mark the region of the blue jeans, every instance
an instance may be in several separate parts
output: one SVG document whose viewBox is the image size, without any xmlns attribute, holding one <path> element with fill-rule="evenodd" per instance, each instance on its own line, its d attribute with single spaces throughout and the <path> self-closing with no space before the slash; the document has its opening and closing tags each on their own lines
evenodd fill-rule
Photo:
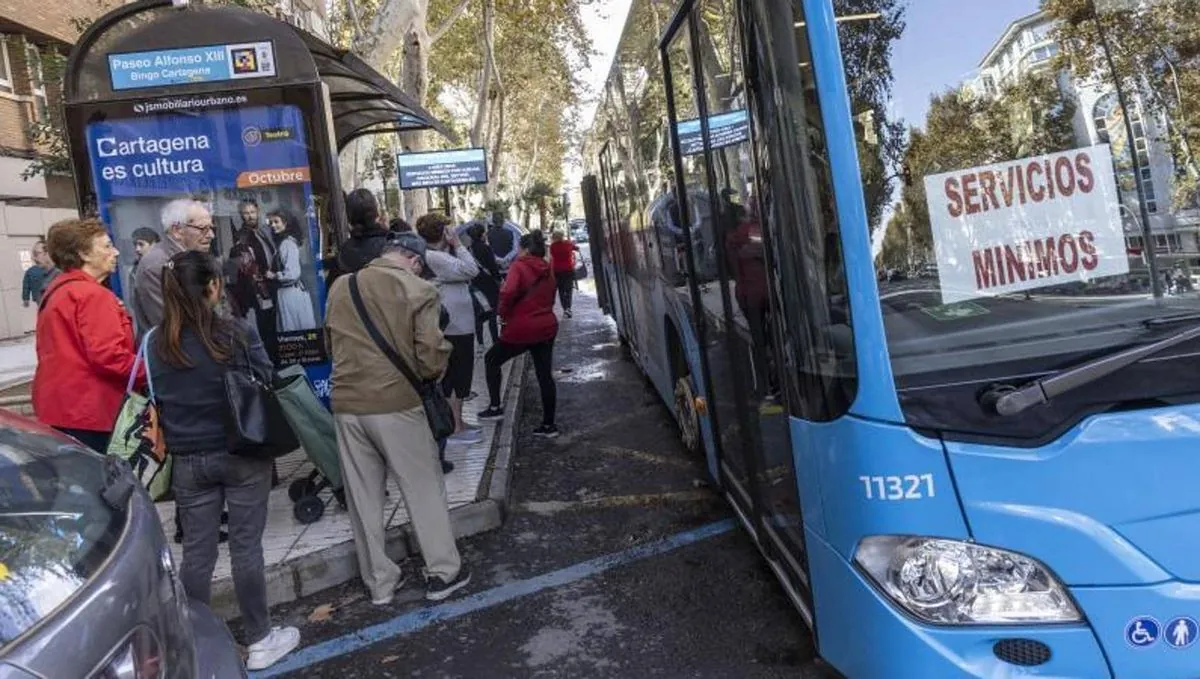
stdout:
<svg viewBox="0 0 1200 679">
<path fill-rule="evenodd" d="M 235 456 L 225 451 L 175 455 L 173 464 L 172 486 L 183 531 L 183 560 L 179 576 L 188 596 L 206 604 L 210 603 L 213 572 L 217 561 L 222 511 L 227 504 L 229 512 L 229 546 L 234 587 L 243 618 L 246 645 L 260 641 L 270 632 L 262 538 L 268 515 L 268 501 L 271 488 L 272 464 L 270 460 Z"/>
</svg>

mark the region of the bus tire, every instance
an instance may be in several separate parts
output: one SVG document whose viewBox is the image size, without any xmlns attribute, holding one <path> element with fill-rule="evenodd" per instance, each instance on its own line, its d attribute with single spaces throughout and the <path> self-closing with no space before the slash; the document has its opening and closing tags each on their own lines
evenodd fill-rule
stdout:
<svg viewBox="0 0 1200 679">
<path fill-rule="evenodd" d="M 689 453 L 698 457 L 702 455 L 703 449 L 697 400 L 691 385 L 690 375 L 684 375 L 676 380 L 674 391 L 674 410 L 680 433 L 681 440 Z"/>
</svg>

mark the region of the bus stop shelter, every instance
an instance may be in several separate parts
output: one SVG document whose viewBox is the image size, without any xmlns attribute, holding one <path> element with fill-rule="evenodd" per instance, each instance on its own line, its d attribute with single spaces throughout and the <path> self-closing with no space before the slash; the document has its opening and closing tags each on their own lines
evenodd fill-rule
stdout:
<svg viewBox="0 0 1200 679">
<path fill-rule="evenodd" d="M 64 82 L 65 123 L 81 212 L 100 216 L 121 253 L 112 287 L 138 315 L 133 291 L 138 262 L 134 243 L 165 238 L 191 223 L 179 221 L 178 208 L 186 200 L 212 220 L 210 251 L 224 263 L 229 294 L 239 309 L 251 309 L 269 354 L 279 367 L 302 364 L 320 396 L 328 396 L 329 358 L 322 331 L 327 282 L 324 270 L 349 234 L 337 155 L 351 142 L 367 135 L 432 130 L 454 141 L 453 133 L 410 96 L 354 54 L 273 17 L 237 7 L 190 4 L 185 0 L 137 0 L 102 15 L 80 38 L 69 57 Z M 148 317 L 138 328 L 144 331 L 154 321 Z"/>
</svg>

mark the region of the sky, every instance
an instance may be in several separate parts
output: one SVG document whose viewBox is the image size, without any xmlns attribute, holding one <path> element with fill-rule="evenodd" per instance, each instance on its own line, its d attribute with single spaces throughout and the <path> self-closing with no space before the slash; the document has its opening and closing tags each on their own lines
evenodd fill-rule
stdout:
<svg viewBox="0 0 1200 679">
<path fill-rule="evenodd" d="M 598 96 L 608 75 L 624 24 L 631 4 L 631 0 L 598 0 L 582 9 L 585 27 L 598 54 L 593 56 L 590 67 L 582 79 L 588 84 L 591 95 L 582 105 L 580 119 L 586 130 L 590 126 L 598 103 Z M 578 185 L 581 180 L 582 172 L 581 168 L 564 164 L 564 173 L 568 186 Z"/>
<path fill-rule="evenodd" d="M 893 72 L 895 77 L 892 116 L 905 119 L 909 124 L 922 124 L 930 95 L 941 92 L 974 76 L 980 61 L 1012 21 L 1036 12 L 1039 0 L 1004 0 L 1000 2 L 971 2 L 969 16 L 963 17 L 963 0 L 911 0 L 907 3 L 905 32 L 893 48 Z"/>
<path fill-rule="evenodd" d="M 895 79 L 889 116 L 893 119 L 904 119 L 908 125 L 922 125 L 930 96 L 960 84 L 974 76 L 979 62 L 1012 21 L 1037 11 L 1039 0 L 1004 0 L 997 2 L 970 2 L 970 13 L 963 13 L 964 0 L 908 0 L 906 4 L 906 31 L 893 47 L 893 71 Z M 632 0 L 599 0 L 584 8 L 584 22 L 597 52 L 584 78 L 594 95 L 582 106 L 581 117 L 586 129 L 594 116 L 596 97 L 606 78 Z M 569 182 L 577 185 L 581 170 L 576 167 L 565 167 Z"/>
</svg>

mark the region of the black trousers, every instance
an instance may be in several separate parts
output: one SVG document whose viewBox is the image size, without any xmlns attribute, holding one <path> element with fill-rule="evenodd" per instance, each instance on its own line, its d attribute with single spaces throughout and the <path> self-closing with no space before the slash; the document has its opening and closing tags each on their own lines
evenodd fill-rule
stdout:
<svg viewBox="0 0 1200 679">
<path fill-rule="evenodd" d="M 571 310 L 573 292 L 575 285 L 575 278 L 573 270 L 572 272 L 555 272 L 558 294 L 560 303 L 565 311 Z"/>
<path fill-rule="evenodd" d="M 485 369 L 491 406 L 500 406 L 501 368 L 508 361 L 528 351 L 532 357 L 543 406 L 543 425 L 555 425 L 556 407 L 556 388 L 552 373 L 552 363 L 554 339 L 545 342 L 529 345 L 510 344 L 502 341 L 495 344 L 485 355 Z"/>
</svg>

